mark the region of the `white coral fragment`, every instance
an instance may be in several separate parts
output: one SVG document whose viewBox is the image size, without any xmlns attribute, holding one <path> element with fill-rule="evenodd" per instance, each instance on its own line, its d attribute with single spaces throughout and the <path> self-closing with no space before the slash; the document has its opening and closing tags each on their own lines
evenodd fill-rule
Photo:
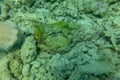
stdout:
<svg viewBox="0 0 120 80">
<path fill-rule="evenodd" d="M 0 50 L 9 50 L 16 42 L 18 38 L 18 35 L 17 37 L 18 34 L 18 30 L 14 27 L 17 26 L 12 23 L 8 22 L 0 22 Z"/>
</svg>

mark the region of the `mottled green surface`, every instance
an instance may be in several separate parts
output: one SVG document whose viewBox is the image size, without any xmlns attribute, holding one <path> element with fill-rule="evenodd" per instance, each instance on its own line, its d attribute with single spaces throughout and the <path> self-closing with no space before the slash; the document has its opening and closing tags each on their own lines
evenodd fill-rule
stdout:
<svg viewBox="0 0 120 80">
<path fill-rule="evenodd" d="M 69 39 L 68 36 L 70 33 L 70 31 L 76 27 L 75 25 L 71 28 L 69 24 L 65 22 L 61 21 L 59 22 L 57 22 L 49 24 L 42 24 L 36 27 L 35 30 L 35 39 L 37 40 L 37 44 L 39 48 L 43 51 L 52 52 L 52 53 L 61 52 L 63 53 L 65 50 L 66 52 L 68 47 L 69 49 L 70 43 L 72 40 Z"/>
<path fill-rule="evenodd" d="M 7 21 L 5 20 L 11 21 L 17 24 L 17 25 L 20 30 L 21 36 L 22 36 L 23 44 L 17 43 L 22 45 L 16 50 L 14 50 L 5 54 L 4 52 L 0 52 L 0 80 L 120 80 L 120 22 L 120 0 L 2 0 L 0 3 L 1 8 L 0 21 Z"/>
</svg>

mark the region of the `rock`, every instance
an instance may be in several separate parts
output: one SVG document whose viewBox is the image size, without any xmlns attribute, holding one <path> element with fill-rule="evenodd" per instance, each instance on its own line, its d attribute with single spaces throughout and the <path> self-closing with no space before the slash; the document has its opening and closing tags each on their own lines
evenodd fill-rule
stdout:
<svg viewBox="0 0 120 80">
<path fill-rule="evenodd" d="M 24 64 L 31 63 L 29 62 L 33 61 L 36 56 L 37 52 L 36 54 L 36 48 L 35 41 L 33 37 L 34 36 L 31 36 L 26 38 L 24 43 L 21 49 L 21 55 L 20 53 L 21 57 L 21 58 Z"/>
<path fill-rule="evenodd" d="M 0 76 L 0 80 L 10 80 L 11 78 L 10 73 L 8 72 L 10 72 L 8 68 L 8 64 L 9 60 L 8 57 L 5 57 L 1 59 L 0 62 L 0 74 L 1 72 Z"/>
<path fill-rule="evenodd" d="M 15 76 L 13 77 L 19 77 L 21 75 L 22 71 L 22 65 L 21 61 L 17 59 L 13 59 L 9 64 L 10 69 L 11 73 Z"/>
<path fill-rule="evenodd" d="M 30 76 L 30 71 L 29 73 L 30 69 L 30 65 L 28 64 L 24 65 L 23 64 L 22 74 L 25 78 L 26 77 Z"/>
<path fill-rule="evenodd" d="M 4 50 L 7 51 L 12 48 L 15 43 L 17 42 L 18 38 L 18 33 L 19 31 L 17 29 L 15 24 L 8 22 L 0 22 L 0 50 Z"/>
</svg>

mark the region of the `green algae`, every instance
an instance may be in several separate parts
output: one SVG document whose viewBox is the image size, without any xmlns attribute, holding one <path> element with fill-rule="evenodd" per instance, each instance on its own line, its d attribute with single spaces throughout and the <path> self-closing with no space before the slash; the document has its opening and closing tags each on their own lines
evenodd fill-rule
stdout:
<svg viewBox="0 0 120 80">
<path fill-rule="evenodd" d="M 11 72 L 14 76 L 15 77 L 19 77 L 22 73 L 22 65 L 21 61 L 17 59 L 13 59 L 10 63 L 9 67 L 10 67 Z"/>
<path fill-rule="evenodd" d="M 104 0 L 109 3 L 117 2 L 119 0 Z"/>
<path fill-rule="evenodd" d="M 51 53 L 55 52 L 58 52 L 67 51 L 67 50 L 69 47 L 71 40 L 66 36 L 68 36 L 70 31 L 74 28 L 73 24 L 72 27 L 67 23 L 62 21 L 59 21 L 54 23 L 48 24 L 46 24 L 44 23 L 40 25 L 35 28 L 35 40 L 36 38 L 38 49 L 39 47 L 42 51 L 53 52 Z"/>
</svg>

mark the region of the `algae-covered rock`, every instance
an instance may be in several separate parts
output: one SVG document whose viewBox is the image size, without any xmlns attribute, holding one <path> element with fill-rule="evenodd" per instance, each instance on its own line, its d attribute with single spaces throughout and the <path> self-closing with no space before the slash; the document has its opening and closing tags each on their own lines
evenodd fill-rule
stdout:
<svg viewBox="0 0 120 80">
<path fill-rule="evenodd" d="M 31 80 L 29 78 L 31 73 L 30 70 L 30 65 L 29 64 L 25 64 L 24 66 L 23 64 L 22 74 L 23 78 L 22 76 L 22 80 Z"/>
<path fill-rule="evenodd" d="M 29 62 L 33 61 L 36 56 L 36 47 L 35 42 L 32 36 L 26 38 L 24 43 L 22 47 L 21 48 L 21 55 L 20 53 L 21 57 L 21 58 L 23 62 L 23 63 L 27 64 L 25 63 L 31 63 Z"/>
<path fill-rule="evenodd" d="M 19 55 L 17 51 L 16 50 L 14 54 L 12 53 L 10 53 L 4 57 L 5 58 L 0 59 L 0 74 L 1 72 L 0 76 L 0 80 L 11 80 L 20 79 L 21 72 L 22 68 L 22 63 L 19 57 Z"/>
<path fill-rule="evenodd" d="M 32 6 L 36 0 L 17 0 L 23 4 L 30 6 Z"/>
<path fill-rule="evenodd" d="M 15 22 L 21 26 L 25 25 L 26 30 L 21 28 L 23 36 L 26 32 L 28 34 L 26 38 L 20 50 L 20 55 L 16 57 L 14 56 L 10 56 L 13 58 L 7 57 L 5 58 L 10 60 L 4 62 L 3 58 L 0 62 L 0 80 L 119 80 L 120 78 L 119 56 L 120 50 L 119 46 L 120 42 L 119 32 L 120 27 L 119 20 L 120 9 L 119 4 L 120 6 L 119 0 L 1 0 L 4 1 L 1 11 L 5 19 L 9 19 Z M 26 27 L 32 27 L 31 29 L 35 28 L 34 39 L 32 33 L 29 34 L 30 30 L 26 28 Z M 75 29 L 75 25 L 78 23 L 79 28 Z M 107 23 L 112 25 L 108 25 L 108 29 L 104 26 Z M 70 24 L 71 22 L 75 22 L 75 24 Z M 54 55 L 48 53 L 56 53 Z M 39 25 L 35 27 L 36 23 Z M 6 18 L 8 14 L 9 18 Z M 22 70 L 20 69 L 22 64 Z M 37 46 L 37 51 L 35 50 Z M 62 55 L 58 53 L 63 53 Z M 20 57 L 19 60 L 17 57 Z"/>
<path fill-rule="evenodd" d="M 67 49 L 68 46 L 70 42 L 69 43 L 69 39 L 68 41 L 65 37 L 61 36 L 63 35 L 59 35 L 55 37 L 48 37 L 46 40 L 46 45 L 42 44 L 39 45 L 39 46 L 42 50 L 53 51 L 51 52 L 64 51 L 66 49 Z"/>
<path fill-rule="evenodd" d="M 7 64 L 9 60 L 7 58 L 3 58 L 5 59 L 0 60 L 0 80 L 10 80 L 11 79 L 10 72 L 8 68 L 8 64 Z"/>
<path fill-rule="evenodd" d="M 89 74 L 93 73 L 91 74 L 99 75 L 111 72 L 115 69 L 115 65 L 110 62 L 106 61 L 99 61 L 101 62 L 97 61 L 93 62 L 95 61 L 92 62 L 84 65 L 79 66 L 79 70 L 81 70 L 81 72 L 87 73 Z M 94 67 L 93 68 L 93 66 L 94 66 Z"/>
<path fill-rule="evenodd" d="M 15 77 L 19 77 L 21 75 L 22 71 L 22 64 L 20 60 L 14 59 L 10 62 L 9 66 L 11 71 L 11 72 L 14 76 Z"/>
<path fill-rule="evenodd" d="M 67 51 L 67 50 L 69 47 L 69 45 L 71 41 L 67 36 L 71 30 L 73 27 L 74 29 L 74 25 L 72 28 L 66 23 L 61 21 L 59 22 L 58 22 L 50 24 L 42 24 L 39 26 L 35 28 L 35 39 L 37 40 L 37 44 L 39 48 L 43 51 L 52 52 L 52 53 L 54 52 L 58 52 Z"/>
<path fill-rule="evenodd" d="M 104 0 L 107 2 L 113 3 L 119 1 L 117 0 Z"/>
</svg>

